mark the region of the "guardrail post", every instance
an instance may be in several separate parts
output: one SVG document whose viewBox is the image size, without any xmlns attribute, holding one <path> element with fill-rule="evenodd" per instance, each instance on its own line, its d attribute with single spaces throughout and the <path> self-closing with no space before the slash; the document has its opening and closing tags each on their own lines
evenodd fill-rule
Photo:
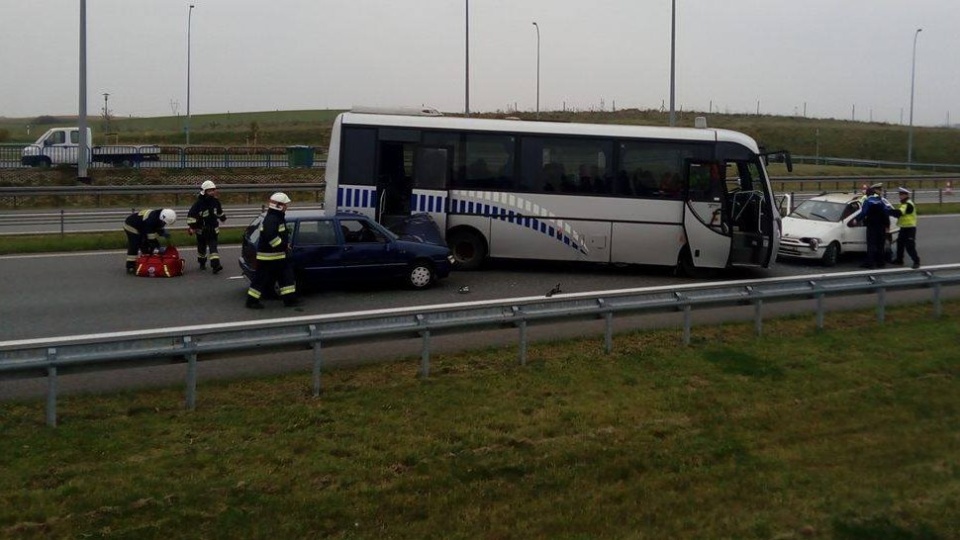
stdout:
<svg viewBox="0 0 960 540">
<path fill-rule="evenodd" d="M 763 299 L 758 299 L 755 304 L 755 332 L 758 337 L 762 336 L 763 324 L 762 308 L 763 308 Z"/>
<path fill-rule="evenodd" d="M 420 332 L 423 340 L 421 354 L 421 366 L 419 374 L 421 378 L 426 378 L 429 376 L 430 344 L 430 330 L 424 330 Z M 421 314 L 417 314 L 415 318 L 418 324 L 424 324 L 424 316 Z"/>
<path fill-rule="evenodd" d="M 941 287 L 940 283 L 936 283 L 933 287 L 934 318 L 940 318 L 942 314 L 941 293 Z M 927 273 L 929 276 L 930 274 L 928 271 Z"/>
<path fill-rule="evenodd" d="M 692 307 L 689 303 L 685 303 L 682 307 L 683 313 L 683 324 L 682 341 L 684 345 L 690 345 L 691 337 L 692 313 Z M 674 293 L 676 297 L 679 301 L 684 302 L 684 298 L 682 294 L 678 293 Z"/>
<path fill-rule="evenodd" d="M 65 210 L 61 209 L 60 212 L 60 235 L 63 236 L 65 232 Z"/>
<path fill-rule="evenodd" d="M 878 294 L 878 301 L 877 312 L 878 322 L 882 325 L 885 321 L 885 296 L 886 288 L 880 288 L 877 290 Z"/>
<path fill-rule="evenodd" d="M 183 336 L 183 347 L 189 351 L 186 355 L 188 365 L 186 383 L 186 406 L 188 410 L 195 411 L 196 399 L 197 371 L 197 357 L 195 344 L 190 336 Z"/>
<path fill-rule="evenodd" d="M 56 361 L 57 353 L 56 347 L 47 349 L 47 358 L 50 365 L 47 368 L 48 385 L 46 407 L 46 424 L 50 427 L 57 428 L 57 405 L 58 385 Z"/>
<path fill-rule="evenodd" d="M 604 345 L 606 354 L 611 354 L 613 347 L 613 329 L 612 325 L 613 313 L 609 311 L 604 313 L 605 325 Z M 598 299 L 598 304 L 601 309 L 605 306 L 605 301 L 601 298 Z"/>
<path fill-rule="evenodd" d="M 527 335 L 527 321 L 522 319 L 523 314 L 521 309 L 515 305 L 510 308 L 515 318 L 516 317 L 521 317 L 521 319 L 517 325 L 519 329 L 518 363 L 522 366 L 526 366 Z"/>
<path fill-rule="evenodd" d="M 312 346 L 314 351 L 313 374 L 313 397 L 319 397 L 321 390 L 321 375 L 322 353 L 322 347 L 319 330 L 316 325 L 309 325 L 310 334 L 313 339 Z"/>
</svg>

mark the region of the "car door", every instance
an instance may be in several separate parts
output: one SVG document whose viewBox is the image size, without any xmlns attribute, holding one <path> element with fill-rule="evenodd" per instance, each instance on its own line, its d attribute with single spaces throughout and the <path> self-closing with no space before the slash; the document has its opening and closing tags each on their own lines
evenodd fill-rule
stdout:
<svg viewBox="0 0 960 540">
<path fill-rule="evenodd" d="M 351 279 L 376 280 L 395 275 L 404 268 L 406 264 L 391 235 L 384 229 L 370 220 L 358 217 L 358 218 L 339 218 L 340 232 L 344 239 L 340 263 L 344 272 L 349 273 Z"/>
<path fill-rule="evenodd" d="M 861 208 L 861 203 L 858 201 L 853 201 L 848 203 L 842 214 L 841 223 L 842 250 L 846 252 L 866 252 L 866 228 L 862 221 L 857 220 L 856 217 L 859 213 Z"/>
<path fill-rule="evenodd" d="M 338 281 L 344 279 L 344 271 L 342 263 L 342 244 L 335 227 L 335 221 L 331 219 L 307 219 L 297 221 L 293 234 L 291 244 L 291 257 L 298 277 L 304 284 L 321 285 L 328 281 Z"/>
</svg>

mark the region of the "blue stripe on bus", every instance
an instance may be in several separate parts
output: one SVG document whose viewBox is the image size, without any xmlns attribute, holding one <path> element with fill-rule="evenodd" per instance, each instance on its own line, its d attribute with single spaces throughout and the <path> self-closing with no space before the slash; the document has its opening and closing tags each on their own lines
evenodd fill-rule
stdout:
<svg viewBox="0 0 960 540">
<path fill-rule="evenodd" d="M 548 221 L 535 217 L 524 216 L 517 211 L 482 202 L 424 194 L 411 194 L 410 205 L 413 210 L 419 212 L 445 212 L 480 215 L 497 219 L 524 227 L 548 236 L 585 254 L 586 250 L 570 236 L 564 233 L 562 229 L 550 225 Z M 376 191 L 372 189 L 340 187 L 337 191 L 337 206 L 347 208 L 376 208 Z"/>
</svg>

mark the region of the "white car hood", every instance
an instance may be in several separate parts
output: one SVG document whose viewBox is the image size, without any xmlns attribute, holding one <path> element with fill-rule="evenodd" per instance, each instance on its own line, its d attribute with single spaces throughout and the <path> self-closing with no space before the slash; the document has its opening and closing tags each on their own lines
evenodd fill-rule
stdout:
<svg viewBox="0 0 960 540">
<path fill-rule="evenodd" d="M 783 217 L 783 236 L 795 238 L 806 237 L 812 237 L 821 238 L 826 235 L 836 235 L 839 227 L 844 226 L 837 222 L 833 222 L 795 218 L 789 217 Z"/>
</svg>

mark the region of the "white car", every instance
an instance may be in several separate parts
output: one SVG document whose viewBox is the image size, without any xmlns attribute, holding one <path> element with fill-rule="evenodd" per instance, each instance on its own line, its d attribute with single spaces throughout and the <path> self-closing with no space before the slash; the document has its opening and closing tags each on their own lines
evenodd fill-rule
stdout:
<svg viewBox="0 0 960 540">
<path fill-rule="evenodd" d="M 824 194 L 804 201 L 782 220 L 783 232 L 779 247 L 778 258 L 795 258 L 820 260 L 824 266 L 834 266 L 841 254 L 855 252 L 866 253 L 866 226 L 854 219 L 860 210 L 862 194 Z M 891 216 L 888 234 L 887 252 L 898 237 L 899 228 L 896 223 L 897 219 Z"/>
</svg>

